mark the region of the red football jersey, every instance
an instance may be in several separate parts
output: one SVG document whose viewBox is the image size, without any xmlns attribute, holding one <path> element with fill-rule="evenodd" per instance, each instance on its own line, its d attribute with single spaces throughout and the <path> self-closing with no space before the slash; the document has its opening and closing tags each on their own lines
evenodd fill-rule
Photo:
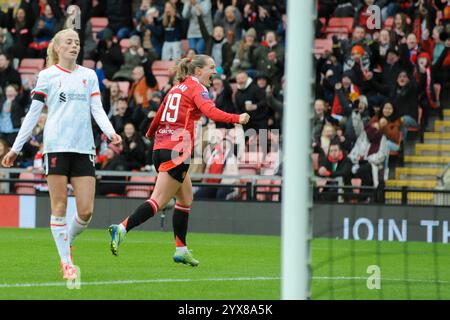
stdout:
<svg viewBox="0 0 450 320">
<path fill-rule="evenodd" d="M 199 120 L 202 114 L 216 122 L 235 123 L 239 123 L 240 116 L 236 114 L 229 114 L 218 109 L 210 98 L 206 87 L 201 84 L 197 78 L 189 76 L 179 85 L 173 87 L 167 94 L 149 128 L 146 135 L 148 137 L 154 137 L 154 150 L 161 149 L 166 149 L 179 151 L 187 155 L 192 153 L 194 142 L 194 136 L 195 122 Z"/>
</svg>

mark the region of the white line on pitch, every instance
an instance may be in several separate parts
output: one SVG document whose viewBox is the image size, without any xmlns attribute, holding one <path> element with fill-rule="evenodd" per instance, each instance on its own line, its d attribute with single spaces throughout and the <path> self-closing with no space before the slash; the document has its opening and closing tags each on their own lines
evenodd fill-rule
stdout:
<svg viewBox="0 0 450 320">
<path fill-rule="evenodd" d="M 141 284 L 154 283 L 169 283 L 192 282 L 234 281 L 268 281 L 279 280 L 282 278 L 276 277 L 241 277 L 239 278 L 215 278 L 193 279 L 158 279 L 136 280 L 127 280 L 105 281 L 81 282 L 81 286 L 110 285 Z M 0 288 L 13 288 L 36 287 L 53 287 L 66 286 L 66 282 L 51 282 L 47 283 L 27 283 L 5 284 L 0 284 Z M 381 281 L 394 282 L 428 283 L 433 283 L 448 284 L 450 281 L 440 280 L 414 279 L 381 278 Z M 339 281 L 346 280 L 367 280 L 367 277 L 324 277 L 318 276 L 313 278 L 313 280 L 335 280 Z"/>
<path fill-rule="evenodd" d="M 81 286 L 96 285 L 114 285 L 135 284 L 158 283 L 165 283 L 188 282 L 200 282 L 223 281 L 261 281 L 280 280 L 280 277 L 243 277 L 239 278 L 217 278 L 195 279 L 158 279 L 136 280 L 128 280 L 106 281 L 81 282 Z M 66 282 L 51 282 L 47 283 L 28 283 L 6 284 L 0 284 L 0 288 L 10 288 L 33 287 L 51 287 L 66 286 Z"/>
</svg>

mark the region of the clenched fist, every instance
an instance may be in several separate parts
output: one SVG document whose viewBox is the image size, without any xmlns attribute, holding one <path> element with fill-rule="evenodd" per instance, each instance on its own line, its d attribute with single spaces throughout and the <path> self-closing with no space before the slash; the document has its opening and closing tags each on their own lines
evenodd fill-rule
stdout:
<svg viewBox="0 0 450 320">
<path fill-rule="evenodd" d="M 240 116 L 239 123 L 242 124 L 246 124 L 248 123 L 250 119 L 250 115 L 247 113 L 242 113 L 244 114 L 240 114 Z"/>
</svg>

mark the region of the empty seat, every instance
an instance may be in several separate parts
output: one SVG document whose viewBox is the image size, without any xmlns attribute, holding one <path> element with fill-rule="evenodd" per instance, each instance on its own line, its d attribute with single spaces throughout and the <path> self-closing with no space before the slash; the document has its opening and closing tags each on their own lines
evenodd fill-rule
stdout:
<svg viewBox="0 0 450 320">
<path fill-rule="evenodd" d="M 44 69 L 45 64 L 45 60 L 44 59 L 40 59 L 24 58 L 21 62 L 18 69 L 18 72 L 22 74 L 23 73 L 34 74 Z"/>
<path fill-rule="evenodd" d="M 170 75 L 170 71 L 168 71 L 176 66 L 176 62 L 172 60 L 168 61 L 164 60 L 157 60 L 153 62 L 152 67 L 152 71 L 155 76 L 158 75 L 164 75 L 168 76 Z"/>
<path fill-rule="evenodd" d="M 333 28 L 340 27 L 345 28 L 347 31 L 347 33 L 351 33 L 353 30 L 354 18 L 346 17 L 333 17 L 329 20 L 326 30 L 326 33 L 329 28 Z"/>
<path fill-rule="evenodd" d="M 280 201 L 281 199 L 281 187 L 282 181 L 280 180 L 272 180 L 272 185 L 274 185 L 274 187 L 272 187 L 270 191 L 273 193 L 272 196 L 272 201 Z"/>
<path fill-rule="evenodd" d="M 156 177 L 152 176 L 134 176 L 130 178 L 130 182 L 141 183 L 146 183 L 142 185 L 127 185 L 125 189 L 127 197 L 132 197 L 149 198 L 151 193 L 152 192 L 154 188 L 154 184 L 156 181 Z"/>
<path fill-rule="evenodd" d="M 96 33 L 106 28 L 108 24 L 108 18 L 104 17 L 92 17 L 90 20 L 92 27 L 92 32 Z"/>
<path fill-rule="evenodd" d="M 34 182 L 19 182 L 15 184 L 15 192 L 19 194 L 35 194 Z M 33 173 L 29 172 L 24 172 L 19 174 L 19 179 L 28 180 L 35 180 L 35 177 Z"/>
<path fill-rule="evenodd" d="M 257 179 L 256 195 L 256 199 L 259 201 L 265 201 L 268 199 L 269 199 L 271 187 L 271 180 L 259 179 L 258 181 Z M 262 186 L 257 186 L 259 185 L 264 185 Z"/>
</svg>

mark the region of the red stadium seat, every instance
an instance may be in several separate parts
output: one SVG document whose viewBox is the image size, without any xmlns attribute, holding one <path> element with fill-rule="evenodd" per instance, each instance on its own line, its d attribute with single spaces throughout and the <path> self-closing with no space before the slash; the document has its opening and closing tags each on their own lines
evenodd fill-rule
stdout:
<svg viewBox="0 0 450 320">
<path fill-rule="evenodd" d="M 94 69 L 95 69 L 95 61 L 93 60 L 88 59 L 84 59 L 82 63 L 83 66 L 87 68 Z"/>
<path fill-rule="evenodd" d="M 328 24 L 326 30 L 328 30 L 328 28 L 341 27 L 345 28 L 347 29 L 347 33 L 351 33 L 353 30 L 354 18 L 346 17 L 341 18 L 339 17 L 332 17 L 328 22 Z"/>
<path fill-rule="evenodd" d="M 125 191 L 126 189 L 126 193 L 127 197 L 135 197 L 146 198 L 150 197 L 150 195 L 154 188 L 154 185 L 153 185 L 156 181 L 156 177 L 152 176 L 134 176 L 130 178 L 130 182 L 132 182 L 147 183 L 144 185 L 127 185 Z"/>
<path fill-rule="evenodd" d="M 158 87 L 160 90 L 168 83 L 170 79 L 169 76 L 163 75 L 156 75 L 155 77 L 157 81 L 158 85 Z"/>
<path fill-rule="evenodd" d="M 340 39 L 347 39 L 349 34 L 346 27 L 327 27 L 326 31 L 327 39 L 331 39 L 333 36 L 337 36 Z"/>
<path fill-rule="evenodd" d="M 92 17 L 90 20 L 92 27 L 92 32 L 95 33 L 96 33 L 106 28 L 108 24 L 108 18 L 104 17 Z"/>
<path fill-rule="evenodd" d="M 272 185 L 274 185 L 277 187 L 272 187 L 270 191 L 274 193 L 273 195 L 272 193 L 272 201 L 280 201 L 281 189 L 280 187 L 282 183 L 281 180 L 272 180 Z"/>
<path fill-rule="evenodd" d="M 269 197 L 269 193 L 271 189 L 270 184 L 271 186 L 271 180 L 266 180 L 261 179 L 257 180 L 257 185 L 267 185 L 269 186 L 256 187 L 256 199 L 259 201 L 266 201 Z"/>
<path fill-rule="evenodd" d="M 24 58 L 21 62 L 18 69 L 18 72 L 22 74 L 22 73 L 29 74 L 34 74 L 44 69 L 45 64 L 45 60 L 43 59 L 39 59 Z"/>
<path fill-rule="evenodd" d="M 315 39 L 314 48 L 314 54 L 317 56 L 321 56 L 324 52 L 328 51 L 332 51 L 332 40 L 330 39 Z"/>
<path fill-rule="evenodd" d="M 155 76 L 158 75 L 162 75 L 169 76 L 170 74 L 169 68 L 170 70 L 176 66 L 176 62 L 172 60 L 168 61 L 160 60 L 156 60 L 158 61 L 154 61 L 152 65 L 152 71 Z"/>
<path fill-rule="evenodd" d="M 15 184 L 15 192 L 18 194 L 35 194 L 36 192 L 35 188 L 34 187 L 35 184 L 32 182 L 20 182 Z M 24 172 L 19 174 L 19 179 L 28 180 L 35 180 L 35 177 L 33 173 L 28 172 Z"/>
</svg>

